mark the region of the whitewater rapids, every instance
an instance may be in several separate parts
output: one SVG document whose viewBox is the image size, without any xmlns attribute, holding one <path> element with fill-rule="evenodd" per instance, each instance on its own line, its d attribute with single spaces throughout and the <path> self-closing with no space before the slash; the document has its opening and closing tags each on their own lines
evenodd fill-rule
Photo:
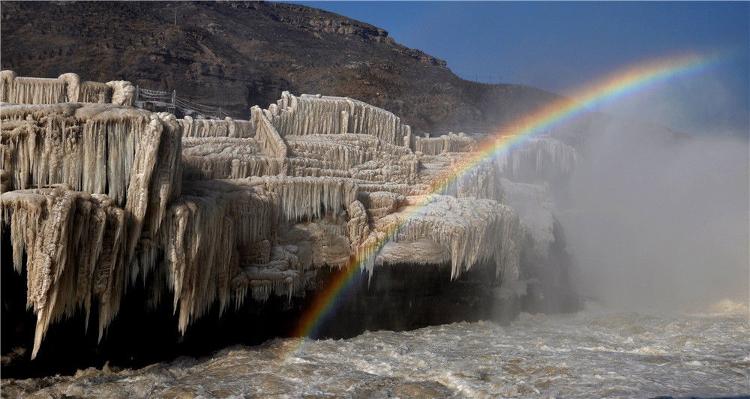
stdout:
<svg viewBox="0 0 750 399">
<path fill-rule="evenodd" d="M 750 393 L 750 325 L 747 306 L 726 302 L 711 312 L 673 316 L 608 311 L 590 306 L 578 314 L 553 316 L 523 314 L 507 327 L 490 322 L 458 323 L 402 332 L 381 331 L 365 333 L 352 339 L 325 340 L 277 339 L 255 347 L 235 346 L 201 359 L 181 358 L 135 370 L 81 370 L 76 375 L 4 381 L 3 396 L 59 397 L 63 395 L 106 397 L 455 397 L 645 397 L 661 395 L 686 396 L 738 395 Z"/>
</svg>

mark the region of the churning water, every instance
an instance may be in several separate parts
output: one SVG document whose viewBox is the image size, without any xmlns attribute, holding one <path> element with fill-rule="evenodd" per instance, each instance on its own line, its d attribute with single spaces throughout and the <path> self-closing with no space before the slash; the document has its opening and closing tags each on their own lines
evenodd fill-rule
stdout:
<svg viewBox="0 0 750 399">
<path fill-rule="evenodd" d="M 570 315 L 522 315 L 509 326 L 501 326 L 491 322 L 461 323 L 430 327 L 404 332 L 368 332 L 351 339 L 323 340 L 278 339 L 256 347 L 232 347 L 203 359 L 181 358 L 169 363 L 161 363 L 135 370 L 82 370 L 76 376 L 4 381 L 3 395 L 26 395 L 34 391 L 42 396 L 78 395 L 102 397 L 274 397 L 587 397 L 645 397 L 661 395 L 733 395 L 750 393 L 750 325 L 747 307 L 726 301 L 721 308 L 709 313 L 673 315 L 669 316 L 605 311 L 590 307 L 585 311 Z"/>
</svg>

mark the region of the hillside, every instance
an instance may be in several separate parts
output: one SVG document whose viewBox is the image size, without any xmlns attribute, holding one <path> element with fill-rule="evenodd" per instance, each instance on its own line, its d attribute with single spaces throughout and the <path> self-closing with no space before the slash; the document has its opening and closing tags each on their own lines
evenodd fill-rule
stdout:
<svg viewBox="0 0 750 399">
<path fill-rule="evenodd" d="M 85 80 L 105 81 L 124 78 L 144 88 L 177 90 L 180 96 L 223 108 L 236 117 L 248 118 L 250 106 L 257 104 L 264 106 L 278 98 L 284 89 L 296 93 L 318 93 L 356 98 L 394 112 L 418 131 L 443 132 L 449 130 L 480 131 L 490 129 L 535 106 L 555 98 L 551 93 L 520 85 L 490 85 L 463 80 L 450 71 L 445 62 L 420 51 L 401 46 L 382 29 L 332 13 L 292 4 L 262 3 L 232 3 L 154 2 L 20 3 L 3 1 L 2 6 L 2 69 L 11 69 L 20 75 L 54 77 L 74 70 Z"/>
</svg>

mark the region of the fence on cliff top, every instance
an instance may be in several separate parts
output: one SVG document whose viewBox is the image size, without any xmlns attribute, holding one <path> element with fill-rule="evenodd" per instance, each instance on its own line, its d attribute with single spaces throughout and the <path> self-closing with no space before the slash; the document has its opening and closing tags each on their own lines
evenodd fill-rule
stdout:
<svg viewBox="0 0 750 399">
<path fill-rule="evenodd" d="M 134 101 L 135 107 L 156 110 L 164 110 L 180 116 L 190 116 L 195 118 L 218 119 L 223 119 L 229 115 L 220 108 L 196 103 L 186 99 L 176 96 L 176 89 L 170 92 L 164 91 L 147 89 L 136 86 L 136 91 Z"/>
</svg>

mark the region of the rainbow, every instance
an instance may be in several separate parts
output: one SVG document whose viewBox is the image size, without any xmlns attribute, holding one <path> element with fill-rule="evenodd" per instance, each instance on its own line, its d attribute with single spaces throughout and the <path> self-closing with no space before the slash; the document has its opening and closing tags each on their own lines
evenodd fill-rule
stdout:
<svg viewBox="0 0 750 399">
<path fill-rule="evenodd" d="M 406 219 L 415 216 L 451 183 L 459 179 L 478 165 L 494 158 L 498 155 L 555 125 L 602 105 L 662 81 L 692 72 L 700 71 L 717 60 L 718 56 L 681 55 L 649 61 L 632 66 L 576 91 L 570 98 L 561 99 L 515 121 L 502 131 L 487 137 L 480 142 L 476 151 L 451 170 L 446 171 L 434 181 L 427 193 L 406 211 Z M 380 249 L 399 232 L 400 226 L 396 226 L 387 232 L 384 239 L 379 240 L 364 251 L 352 257 L 347 265 L 335 273 L 328 286 L 320 290 L 300 319 L 292 336 L 301 337 L 314 336 L 325 320 L 332 314 L 340 300 L 362 275 L 363 265 L 373 261 Z M 303 338 L 299 345 L 305 343 Z"/>
</svg>

